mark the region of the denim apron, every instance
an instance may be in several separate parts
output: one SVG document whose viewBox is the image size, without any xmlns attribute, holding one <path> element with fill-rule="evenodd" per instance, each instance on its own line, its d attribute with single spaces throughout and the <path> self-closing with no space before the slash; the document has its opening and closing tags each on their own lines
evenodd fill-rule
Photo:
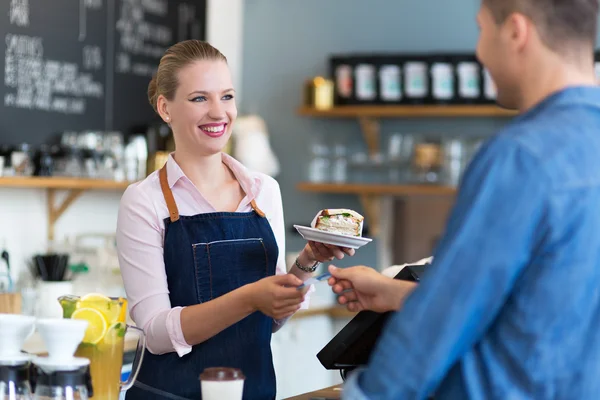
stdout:
<svg viewBox="0 0 600 400">
<path fill-rule="evenodd" d="M 275 274 L 278 247 L 270 225 L 263 212 L 251 201 L 253 212 L 217 212 L 186 216 L 180 216 L 167 180 L 166 164 L 159 172 L 160 182 L 170 215 L 165 221 L 164 259 L 171 306 L 189 306 L 209 301 L 245 285 Z M 146 350 L 140 372 L 134 385 L 126 394 L 126 400 L 156 400 L 160 399 L 195 400 L 201 399 L 201 389 L 199 376 L 204 369 L 210 367 L 233 367 L 241 369 L 246 378 L 243 399 L 254 400 L 275 399 L 276 384 L 270 344 L 273 319 L 257 311 L 202 343 L 192 347 L 192 352 L 180 358 L 176 352 L 155 356 Z M 201 324 L 211 321 L 197 321 Z"/>
</svg>

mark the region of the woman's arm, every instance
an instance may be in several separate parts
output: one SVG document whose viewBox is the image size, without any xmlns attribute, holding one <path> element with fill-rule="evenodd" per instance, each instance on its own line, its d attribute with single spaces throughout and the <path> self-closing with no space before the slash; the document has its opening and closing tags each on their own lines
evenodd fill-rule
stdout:
<svg viewBox="0 0 600 400">
<path fill-rule="evenodd" d="M 284 319 L 288 318 L 299 309 L 304 294 L 295 288 L 302 282 L 293 276 L 288 274 L 264 278 L 259 281 L 246 285 L 208 302 L 184 308 L 181 313 L 181 323 L 182 331 L 187 343 L 197 344 L 209 339 L 223 330 L 256 311 L 260 311 L 276 319 Z M 198 321 L 210 321 L 210 323 L 199 324 Z"/>
<path fill-rule="evenodd" d="M 117 222 L 116 239 L 120 267 L 131 316 L 136 325 L 145 331 L 148 350 L 156 355 L 175 351 L 181 356 L 191 352 L 191 346 L 186 342 L 181 330 L 180 315 L 183 307 L 171 307 L 165 267 L 163 259 L 163 236 L 162 221 L 159 217 L 152 201 L 142 186 L 148 182 L 144 180 L 142 183 L 130 186 L 123 195 L 120 204 Z"/>
<path fill-rule="evenodd" d="M 162 221 L 158 216 L 151 200 L 137 185 L 127 189 L 121 201 L 117 226 L 117 244 L 120 266 L 132 318 L 146 333 L 148 350 L 156 355 L 176 351 L 181 357 L 191 351 L 191 346 L 203 342 L 257 310 L 274 317 L 284 318 L 296 311 L 304 294 L 293 288 L 283 286 L 298 286 L 301 282 L 294 276 L 271 277 L 240 288 L 209 302 L 187 307 L 171 307 L 163 256 L 163 236 L 161 227 Z"/>
<path fill-rule="evenodd" d="M 276 274 L 280 275 L 285 274 L 293 275 L 298 278 L 303 282 L 313 276 L 313 273 L 307 272 L 297 267 L 294 261 L 290 266 L 286 267 L 285 254 L 285 232 L 284 215 L 281 192 L 279 185 L 273 178 L 266 178 L 263 183 L 263 189 L 258 203 L 263 206 L 272 228 L 279 250 L 279 255 L 276 268 Z M 334 246 L 329 247 L 319 243 L 307 243 L 298 256 L 298 263 L 304 267 L 312 267 L 317 261 L 324 262 L 334 258 L 342 259 L 345 254 L 354 255 L 354 249 L 344 249 Z M 309 288 L 304 289 L 305 295 L 305 300 L 301 305 L 299 309 L 308 309 L 309 303 L 310 293 L 314 292 L 315 288 L 312 284 Z M 273 332 L 277 331 L 284 325 L 288 318 L 274 320 Z"/>
</svg>

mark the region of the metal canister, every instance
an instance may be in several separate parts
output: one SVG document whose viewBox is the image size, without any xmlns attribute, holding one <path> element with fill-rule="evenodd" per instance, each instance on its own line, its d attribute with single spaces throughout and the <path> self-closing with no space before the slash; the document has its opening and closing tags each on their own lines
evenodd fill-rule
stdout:
<svg viewBox="0 0 600 400">
<path fill-rule="evenodd" d="M 320 110 L 324 110 L 331 109 L 334 104 L 334 85 L 333 81 L 319 76 L 305 82 L 305 86 L 304 105 L 313 108 Z"/>
</svg>

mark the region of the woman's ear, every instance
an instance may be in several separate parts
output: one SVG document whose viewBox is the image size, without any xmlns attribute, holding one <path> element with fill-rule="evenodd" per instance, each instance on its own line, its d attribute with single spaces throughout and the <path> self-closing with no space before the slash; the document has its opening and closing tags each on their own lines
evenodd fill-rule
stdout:
<svg viewBox="0 0 600 400">
<path fill-rule="evenodd" d="M 168 108 L 168 102 L 166 98 L 162 95 L 158 95 L 160 96 L 157 99 L 157 110 L 162 119 L 168 124 L 172 123 Z"/>
</svg>

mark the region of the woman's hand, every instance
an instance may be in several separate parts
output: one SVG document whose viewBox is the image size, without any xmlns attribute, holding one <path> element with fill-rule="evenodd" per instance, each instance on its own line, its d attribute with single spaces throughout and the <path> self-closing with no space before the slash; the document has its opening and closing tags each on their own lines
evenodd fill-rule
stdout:
<svg viewBox="0 0 600 400">
<path fill-rule="evenodd" d="M 249 285 L 251 290 L 250 299 L 253 309 L 260 311 L 264 314 L 277 320 L 292 316 L 299 309 L 301 304 L 304 300 L 306 289 L 299 290 L 296 288 L 304 282 L 292 274 L 286 274 L 267 277 Z"/>
<path fill-rule="evenodd" d="M 351 256 L 355 255 L 355 250 L 350 248 L 343 247 L 311 241 L 309 241 L 301 253 L 299 260 L 305 261 L 303 265 L 313 264 L 316 262 L 326 262 L 331 261 L 335 258 L 342 260 L 346 255 Z"/>
</svg>

